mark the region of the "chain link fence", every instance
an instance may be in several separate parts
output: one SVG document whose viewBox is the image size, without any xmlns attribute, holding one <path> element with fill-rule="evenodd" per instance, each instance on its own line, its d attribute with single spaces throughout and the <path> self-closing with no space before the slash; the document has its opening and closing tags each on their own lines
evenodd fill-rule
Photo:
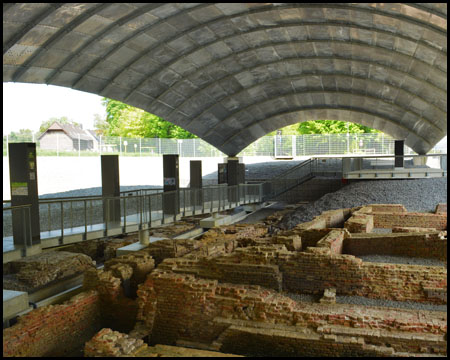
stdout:
<svg viewBox="0 0 450 360">
<path fill-rule="evenodd" d="M 8 157 L 8 142 L 37 142 L 37 156 L 98 156 L 104 154 L 117 154 L 121 156 L 159 156 L 163 154 L 178 154 L 182 157 L 225 157 L 226 155 L 200 138 L 189 139 L 105 137 L 101 136 L 93 140 L 88 149 L 82 149 L 79 139 L 72 139 L 73 148 L 68 148 L 67 143 L 62 141 L 63 134 L 60 134 L 61 140 L 53 143 L 53 147 L 47 144 L 41 146 L 42 141 L 38 140 L 31 136 L 8 138 L 8 136 L 3 136 L 3 155 Z M 320 155 L 344 155 L 348 154 L 365 155 L 394 155 L 394 139 L 383 133 L 363 133 L 361 134 L 323 134 L 301 135 L 286 135 L 264 136 L 257 140 L 239 153 L 238 156 L 268 156 L 279 158 Z M 428 153 L 446 153 L 447 143 L 447 137 L 445 137 Z M 417 154 L 405 145 L 405 155 Z M 65 147 L 58 145 L 65 143 Z"/>
</svg>

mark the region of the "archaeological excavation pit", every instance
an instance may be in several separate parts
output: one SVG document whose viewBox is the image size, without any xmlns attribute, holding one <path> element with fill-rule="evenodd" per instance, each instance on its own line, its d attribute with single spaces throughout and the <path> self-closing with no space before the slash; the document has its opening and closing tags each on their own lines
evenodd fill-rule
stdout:
<svg viewBox="0 0 450 360">
<path fill-rule="evenodd" d="M 172 356 L 446 356 L 447 328 L 447 238 L 446 205 L 439 204 L 434 213 L 410 213 L 401 205 L 371 204 L 354 208 L 326 211 L 309 222 L 299 224 L 288 231 L 276 227 L 282 216 L 276 213 L 258 223 L 230 225 L 215 227 L 193 238 L 173 239 L 180 228 L 191 230 L 192 226 L 180 223 L 153 232 L 166 237 L 153 242 L 141 250 L 117 256 L 112 253 L 120 247 L 137 241 L 137 234 L 130 234 L 121 239 L 104 239 L 101 246 L 84 247 L 84 253 L 75 246 L 10 263 L 7 276 L 11 287 L 36 287 L 39 291 L 59 280 L 81 275 L 83 283 L 75 295 L 29 311 L 3 332 L 3 348 L 5 356 L 126 356 L 137 357 Z M 100 247 L 104 253 L 94 263 L 90 255 L 98 256 Z M 58 255 L 50 262 L 50 255 Z M 370 256 L 378 256 L 375 262 Z"/>
</svg>

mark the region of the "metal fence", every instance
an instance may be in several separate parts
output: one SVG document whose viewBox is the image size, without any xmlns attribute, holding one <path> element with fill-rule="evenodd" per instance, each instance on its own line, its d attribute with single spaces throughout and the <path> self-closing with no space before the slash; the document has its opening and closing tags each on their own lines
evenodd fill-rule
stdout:
<svg viewBox="0 0 450 360">
<path fill-rule="evenodd" d="M 123 192 L 120 197 L 105 197 L 97 196 L 51 199 L 39 199 L 40 232 L 48 237 L 57 237 L 61 238 L 81 233 L 86 238 L 87 232 L 98 231 L 103 231 L 106 237 L 108 230 L 115 228 L 125 233 L 130 231 L 129 226 L 150 227 L 156 221 L 163 223 L 171 222 L 176 220 L 176 216 L 166 211 L 164 207 L 165 197 L 171 197 L 168 202 L 176 201 L 179 210 L 176 215 L 185 216 L 189 215 L 211 213 L 233 208 L 239 205 L 262 202 L 262 184 L 240 184 L 235 186 L 219 185 L 200 188 L 181 188 L 177 191 L 163 192 L 159 189 L 150 189 L 135 191 Z M 19 207 L 9 207 L 10 202 L 4 202 L 3 213 L 3 238 L 12 237 L 12 212 L 16 211 Z M 104 214 L 114 214 L 114 206 L 118 206 L 120 221 L 113 221 L 108 219 L 109 215 Z M 25 213 L 19 222 L 28 225 L 29 221 Z"/>
<path fill-rule="evenodd" d="M 363 133 L 361 134 L 323 134 L 301 135 L 286 135 L 264 136 L 257 140 L 239 153 L 238 156 L 269 156 L 277 158 L 322 155 L 346 155 L 350 154 L 379 155 L 394 155 L 394 139 L 383 133 Z M 190 139 L 144 138 L 100 137 L 94 143 L 91 150 L 83 150 L 78 145 L 75 138 L 73 150 L 63 150 L 58 148 L 48 149 L 41 148 L 40 141 L 33 136 L 10 139 L 8 136 L 3 136 L 3 155 L 8 157 L 8 142 L 36 142 L 37 156 L 98 156 L 104 154 L 117 154 L 121 156 L 159 156 L 163 154 L 178 154 L 182 157 L 220 157 L 226 155 L 200 138 Z M 428 153 L 446 153 L 447 137 L 445 137 Z M 405 146 L 405 155 L 417 154 L 409 148 Z"/>
</svg>

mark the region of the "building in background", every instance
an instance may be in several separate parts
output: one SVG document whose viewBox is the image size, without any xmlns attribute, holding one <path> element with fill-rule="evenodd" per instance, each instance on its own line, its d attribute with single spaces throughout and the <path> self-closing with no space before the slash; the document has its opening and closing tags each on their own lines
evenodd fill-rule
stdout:
<svg viewBox="0 0 450 360">
<path fill-rule="evenodd" d="M 40 142 L 40 150 L 74 151 L 83 150 L 94 150 L 94 140 L 98 145 L 98 140 L 94 139 L 95 136 L 82 129 L 70 124 L 61 124 L 55 121 L 44 133 L 40 135 L 38 139 Z"/>
</svg>

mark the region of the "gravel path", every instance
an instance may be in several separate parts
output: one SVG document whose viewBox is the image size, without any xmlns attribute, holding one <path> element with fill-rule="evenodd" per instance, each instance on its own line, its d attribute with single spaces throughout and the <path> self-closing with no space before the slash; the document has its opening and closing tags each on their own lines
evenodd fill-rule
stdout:
<svg viewBox="0 0 450 360">
<path fill-rule="evenodd" d="M 246 172 L 245 176 L 246 180 L 259 179 L 268 179 L 274 177 L 283 172 L 305 161 L 301 160 L 294 160 L 290 161 L 272 161 L 257 163 L 249 164 L 245 164 L 245 168 Z M 203 176 L 203 180 L 213 180 L 218 178 L 217 170 L 205 176 Z"/>
<path fill-rule="evenodd" d="M 280 223 L 281 227 L 289 229 L 293 227 L 298 223 L 310 221 L 316 216 L 327 210 L 354 207 L 369 204 L 403 204 L 409 212 L 434 212 L 437 203 L 447 203 L 447 178 L 432 178 L 426 179 L 386 180 L 355 181 L 333 193 L 326 194 L 316 201 L 299 207 L 293 213 L 286 215 Z"/>
<path fill-rule="evenodd" d="M 403 301 L 405 302 L 399 301 L 380 299 L 374 299 L 365 297 L 357 296 L 336 296 L 336 302 L 343 304 L 351 304 L 369 306 L 375 306 L 388 307 L 409 309 L 416 310 L 421 310 L 440 311 L 447 312 L 447 305 L 441 305 L 422 303 L 421 302 Z"/>
<path fill-rule="evenodd" d="M 427 258 L 421 258 L 401 256 L 381 255 L 366 255 L 357 257 L 361 259 L 366 262 L 388 263 L 399 264 L 415 265 L 428 266 L 442 266 L 447 267 L 446 262 L 437 259 Z"/>
<path fill-rule="evenodd" d="M 408 301 L 399 301 L 380 299 L 376 299 L 359 296 L 348 296 L 336 295 L 336 303 L 343 304 L 350 304 L 366 306 L 387 307 L 408 309 L 417 310 L 442 311 L 447 312 L 447 305 L 440 305 Z M 318 303 L 321 297 L 320 295 L 301 294 L 289 293 L 281 293 L 284 295 L 296 301 L 312 303 Z"/>
</svg>

